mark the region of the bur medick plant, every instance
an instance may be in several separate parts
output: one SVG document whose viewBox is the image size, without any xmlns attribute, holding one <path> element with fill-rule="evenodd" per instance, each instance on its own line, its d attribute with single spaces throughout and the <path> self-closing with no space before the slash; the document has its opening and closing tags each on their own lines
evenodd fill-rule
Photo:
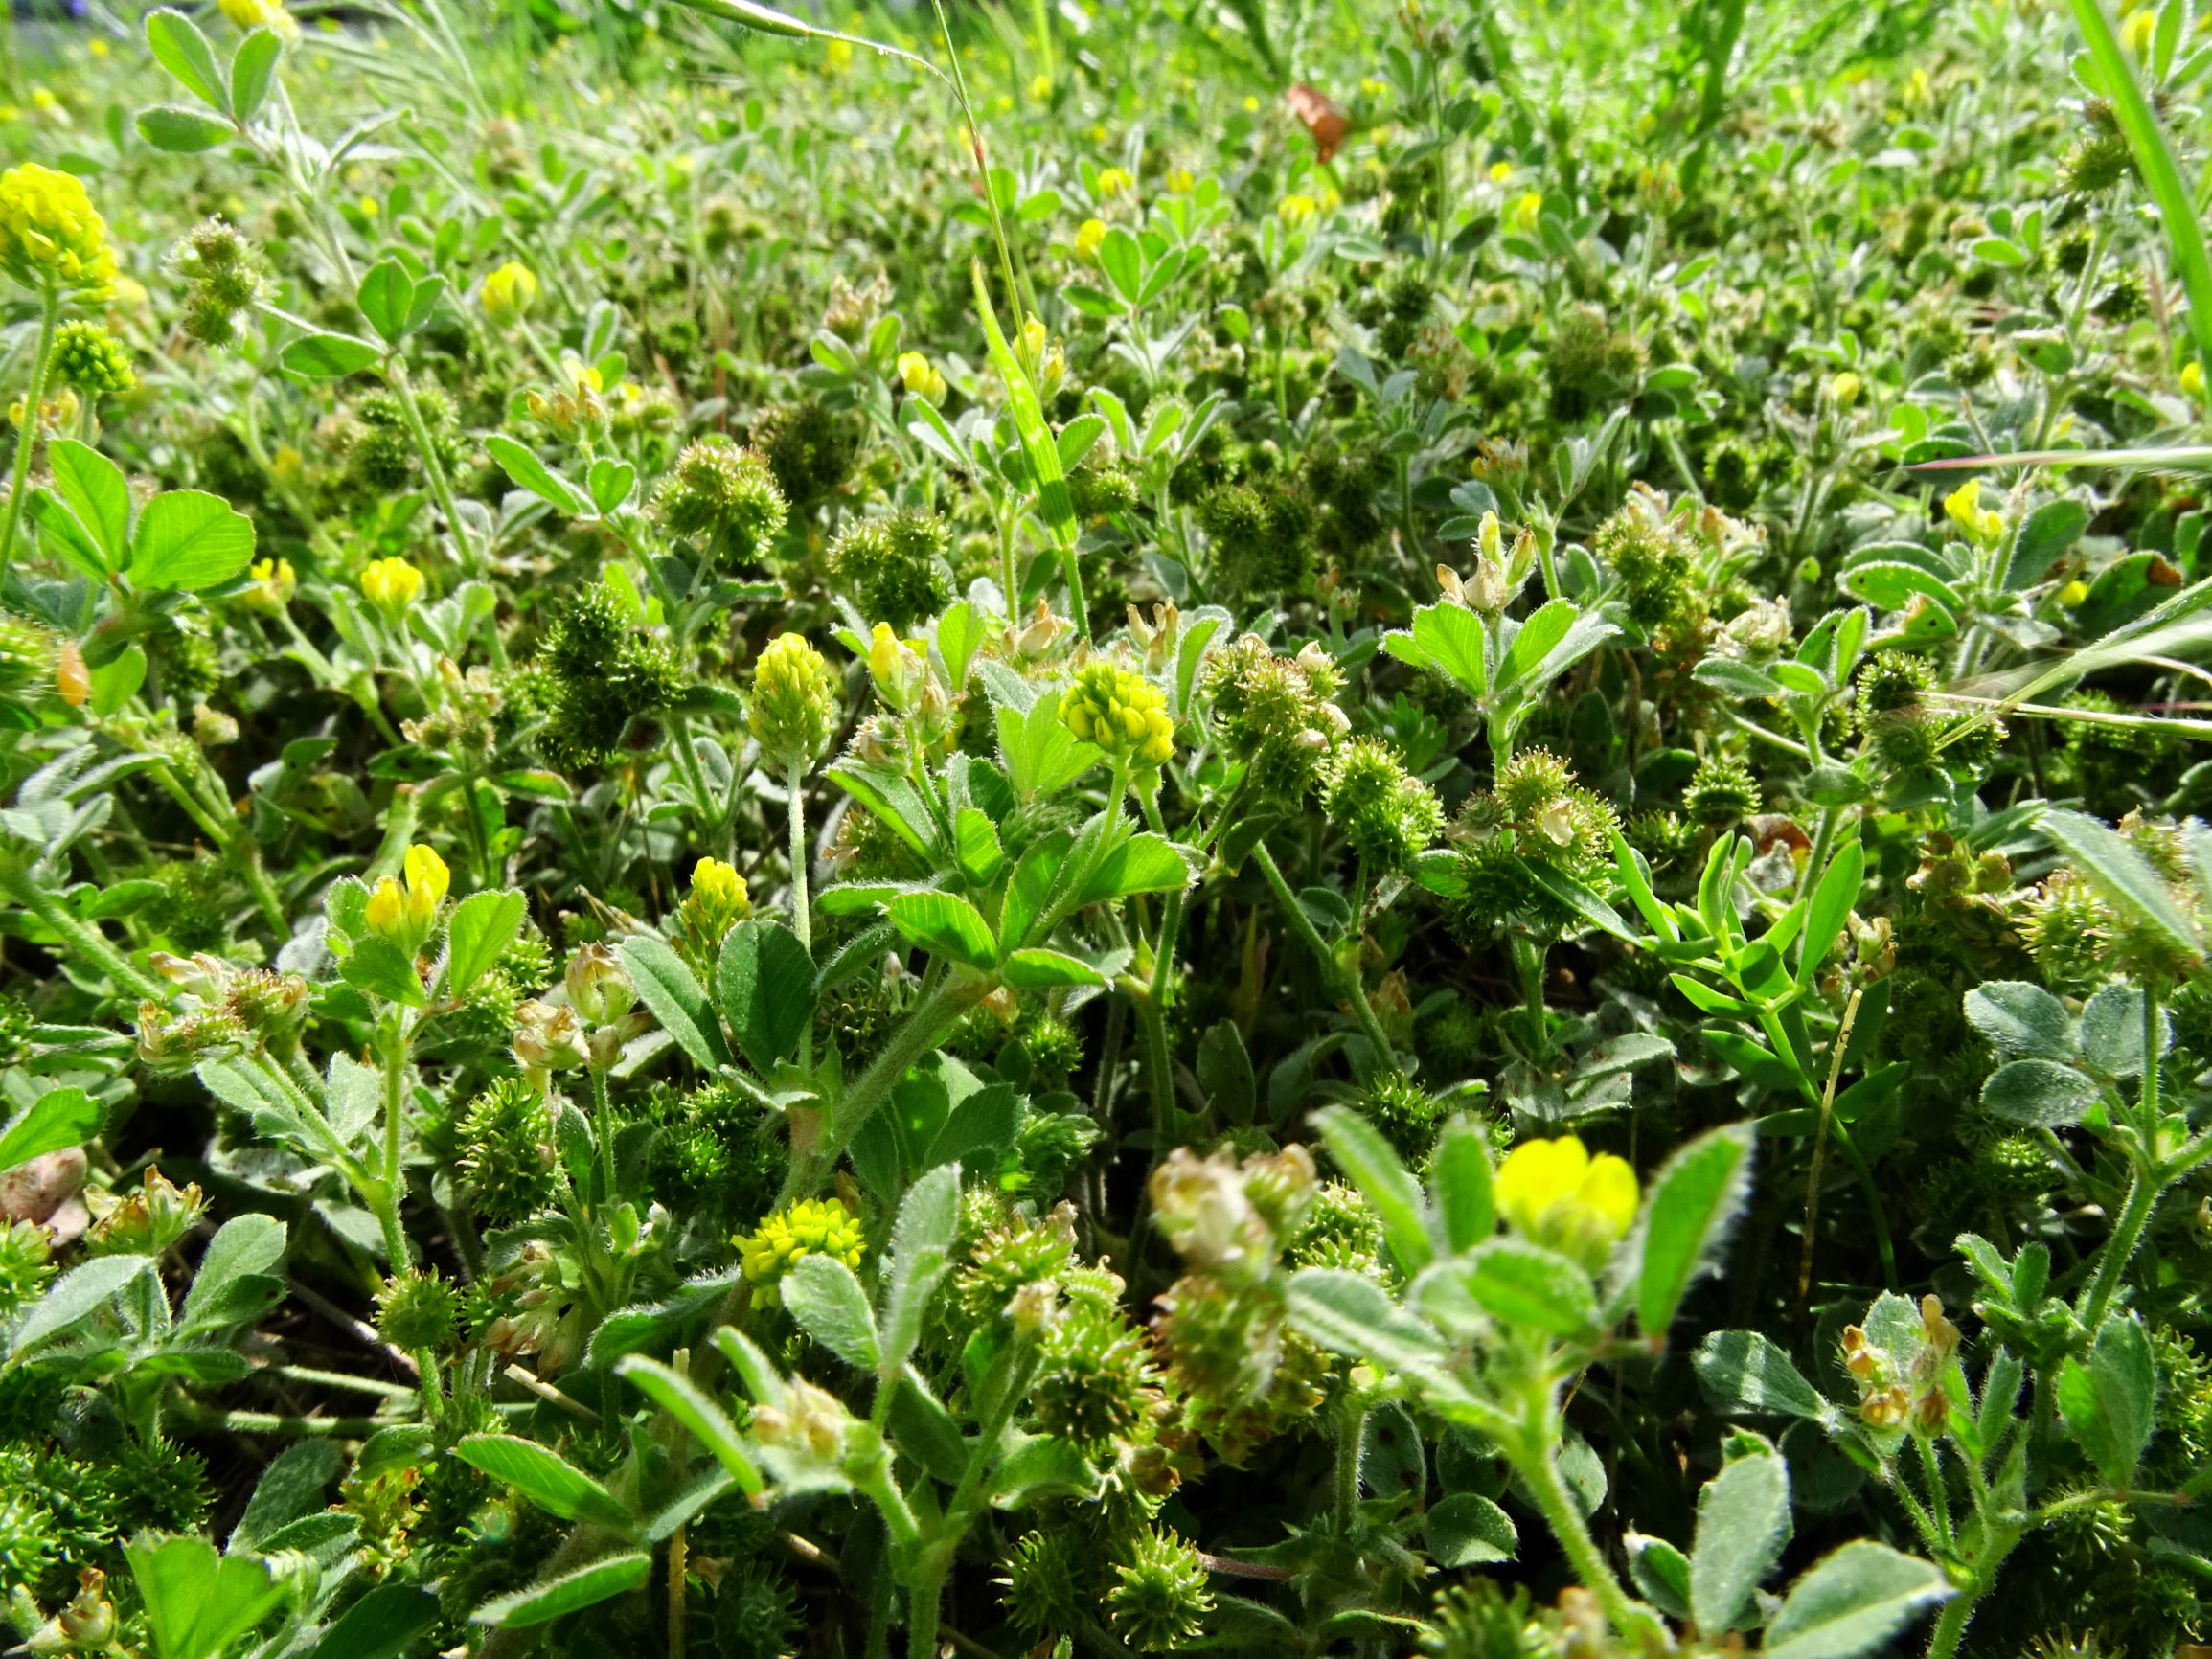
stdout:
<svg viewBox="0 0 2212 1659">
<path fill-rule="evenodd" d="M 2212 280 L 2189 195 L 2202 60 L 2187 6 L 1869 10 L 1801 26 L 1735 5 L 1484 11 L 1236 4 L 1222 28 L 1169 8 L 863 8 L 832 20 L 745 0 L 629 9 L 381 7 L 314 19 L 234 1 L 0 30 L 0 404 L 11 425 L 0 597 L 0 1639 L 34 1653 L 231 1659 L 323 1655 L 1432 1653 L 1450 1659 L 2184 1653 L 2206 1645 L 2212 856 L 2200 703 L 2208 559 L 2200 476 Z"/>
</svg>

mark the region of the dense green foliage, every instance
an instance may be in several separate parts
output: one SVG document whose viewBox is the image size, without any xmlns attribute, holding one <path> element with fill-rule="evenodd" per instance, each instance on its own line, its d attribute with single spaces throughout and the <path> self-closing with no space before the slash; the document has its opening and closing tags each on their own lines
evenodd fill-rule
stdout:
<svg viewBox="0 0 2212 1659">
<path fill-rule="evenodd" d="M 773 11 L 749 0 L 376 0 L 333 17 L 221 4 L 0 27 L 0 1624 L 32 1652 L 179 1659 L 1023 1654 L 2045 1656 L 2201 1652 L 2212 1556 L 2212 766 L 2200 754 L 2212 585 L 2200 488 L 2212 275 L 2198 219 L 2211 38 L 2186 0 L 1576 5 L 1276 0 Z"/>
</svg>

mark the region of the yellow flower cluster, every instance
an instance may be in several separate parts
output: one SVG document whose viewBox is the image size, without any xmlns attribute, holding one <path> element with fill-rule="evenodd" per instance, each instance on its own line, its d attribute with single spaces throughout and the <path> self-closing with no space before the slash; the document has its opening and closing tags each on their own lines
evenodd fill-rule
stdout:
<svg viewBox="0 0 2212 1659">
<path fill-rule="evenodd" d="M 897 363 L 898 374 L 906 391 L 934 406 L 944 400 L 948 389 L 944 374 L 921 352 L 909 351 L 900 354 Z"/>
<path fill-rule="evenodd" d="M 836 680 L 824 655 L 801 634 L 787 631 L 771 639 L 756 663 L 753 695 L 747 709 L 749 728 L 767 757 L 787 767 L 792 764 L 811 765 L 834 735 L 839 717 Z"/>
<path fill-rule="evenodd" d="M 484 311 L 494 323 L 504 325 L 517 321 L 527 313 L 537 296 L 539 285 L 535 274 L 520 262 L 512 261 L 486 275 L 481 286 L 480 297 Z"/>
<path fill-rule="evenodd" d="M 253 562 L 248 573 L 253 585 L 241 591 L 239 598 L 252 608 L 275 614 L 283 611 L 296 593 L 298 582 L 296 571 L 287 558 L 265 558 Z"/>
<path fill-rule="evenodd" d="M 1108 227 L 1102 218 L 1090 217 L 1083 221 L 1075 236 L 1073 245 L 1078 257 L 1086 261 L 1095 260 L 1106 237 Z"/>
<path fill-rule="evenodd" d="M 425 584 L 423 574 L 406 560 L 394 557 L 373 561 L 363 569 L 359 580 L 362 593 L 379 611 L 396 621 L 420 599 Z"/>
<path fill-rule="evenodd" d="M 112 292 L 117 274 L 114 254 L 107 241 L 105 225 L 78 178 L 28 161 L 0 174 L 0 267 L 29 286 L 75 291 L 89 299 L 104 299 Z"/>
<path fill-rule="evenodd" d="M 1639 1197 L 1637 1178 L 1629 1163 L 1608 1153 L 1592 1157 L 1578 1137 L 1570 1135 L 1554 1140 L 1525 1142 L 1514 1148 L 1495 1172 L 1494 1193 L 1497 1208 L 1515 1231 L 1532 1241 L 1563 1254 L 1591 1268 L 1601 1266 L 1633 1221 Z"/>
<path fill-rule="evenodd" d="M 403 859 L 404 883 L 389 875 L 382 877 L 369 898 L 365 919 L 369 929 L 411 953 L 421 948 L 432 933 L 439 909 L 450 888 L 450 871 L 437 852 L 427 845 L 417 844 L 410 847 Z"/>
<path fill-rule="evenodd" d="M 1060 710 L 1063 722 L 1077 738 L 1093 743 L 1114 759 L 1129 757 L 1155 768 L 1168 761 L 1174 753 L 1173 724 L 1166 712 L 1164 693 L 1139 674 L 1104 661 L 1085 666 L 1063 697 Z"/>
<path fill-rule="evenodd" d="M 839 1199 L 803 1200 L 764 1219 L 753 1234 L 740 1236 L 736 1240 L 746 1278 L 756 1284 L 772 1284 L 804 1257 L 817 1253 L 830 1255 L 849 1267 L 857 1267 L 864 1254 L 864 1241 L 858 1221 L 848 1213 Z"/>
</svg>

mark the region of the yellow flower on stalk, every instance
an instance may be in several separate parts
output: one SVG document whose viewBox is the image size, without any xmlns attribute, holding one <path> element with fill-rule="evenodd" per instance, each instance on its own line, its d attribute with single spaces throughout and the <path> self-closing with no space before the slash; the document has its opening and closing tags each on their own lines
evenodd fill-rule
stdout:
<svg viewBox="0 0 2212 1659">
<path fill-rule="evenodd" d="M 2120 33 L 2123 44 L 2132 56 L 2139 60 L 2148 57 L 2156 26 L 2155 12 L 2153 8 L 2147 6 L 2128 16 L 2121 26 Z"/>
<path fill-rule="evenodd" d="M 272 613 L 283 612 L 297 590 L 297 574 L 287 558 L 264 558 L 252 563 L 248 573 L 253 584 L 240 593 L 241 600 L 252 608 Z"/>
<path fill-rule="evenodd" d="M 1518 195 L 1507 208 L 1507 220 L 1513 230 L 1524 235 L 1533 233 L 1538 226 L 1542 203 L 1541 193 L 1531 191 Z"/>
<path fill-rule="evenodd" d="M 2003 536 L 2004 525 L 2000 513 L 1979 508 L 1981 481 L 1976 478 L 1968 480 L 1944 500 L 1946 515 L 1966 536 L 1986 546 L 1994 546 Z"/>
<path fill-rule="evenodd" d="M 441 856 L 427 845 L 414 844 L 405 852 L 402 868 L 404 883 L 389 875 L 382 877 L 369 898 L 365 918 L 369 929 L 411 953 L 420 949 L 433 930 L 439 910 L 450 888 L 450 872 Z"/>
<path fill-rule="evenodd" d="M 860 1226 L 837 1198 L 803 1200 L 764 1219 L 753 1233 L 736 1238 L 745 1277 L 756 1284 L 772 1284 L 810 1253 L 829 1255 L 851 1268 L 858 1265 L 866 1250 Z"/>
<path fill-rule="evenodd" d="M 518 320 L 529 311 L 539 291 L 539 284 L 534 273 L 520 261 L 511 261 L 486 276 L 481 285 L 480 298 L 484 310 L 493 322 L 504 326 Z"/>
<path fill-rule="evenodd" d="M 1170 194 L 1190 194 L 1195 189 L 1195 178 L 1189 169 L 1175 168 L 1169 170 L 1165 180 L 1165 186 Z"/>
<path fill-rule="evenodd" d="M 1091 217 L 1085 219 L 1079 228 L 1074 239 L 1074 247 L 1078 256 L 1086 261 L 1095 260 L 1107 232 L 1107 225 L 1101 218 Z"/>
<path fill-rule="evenodd" d="M 2202 398 L 2205 382 L 2201 362 L 2193 359 L 2180 370 L 2179 382 L 2182 392 L 2193 398 Z"/>
<path fill-rule="evenodd" d="M 103 221 L 79 179 L 30 161 L 0 173 L 0 268 L 29 287 L 73 291 L 86 299 L 103 299 L 113 290 L 117 267 Z"/>
<path fill-rule="evenodd" d="M 1136 182 L 1129 171 L 1120 167 L 1110 167 L 1102 170 L 1097 179 L 1096 192 L 1100 198 L 1107 199 L 1133 192 Z"/>
<path fill-rule="evenodd" d="M 1579 1138 L 1569 1134 L 1555 1140 L 1525 1142 L 1514 1148 L 1497 1169 L 1494 1185 L 1496 1206 L 1512 1228 L 1525 1239 L 1567 1256 L 1592 1270 L 1602 1264 L 1633 1221 L 1639 1198 L 1637 1178 L 1628 1162 L 1608 1153 L 1592 1157 Z"/>
<path fill-rule="evenodd" d="M 1832 400 L 1838 409 L 1847 410 L 1854 406 L 1863 388 L 1862 378 L 1856 373 L 1845 371 L 1835 375 L 1829 382 L 1828 389 Z"/>
<path fill-rule="evenodd" d="M 1277 216 L 1288 225 L 1294 227 L 1300 226 L 1311 220 L 1316 214 L 1318 205 L 1312 196 L 1303 193 L 1292 193 L 1285 196 L 1277 205 Z"/>
<path fill-rule="evenodd" d="M 899 640 L 887 623 L 877 623 L 873 629 L 867 659 L 872 678 L 881 700 L 895 714 L 905 714 L 912 708 L 921 687 L 926 666 L 915 650 Z"/>
<path fill-rule="evenodd" d="M 898 374 L 902 384 L 908 393 L 934 406 L 943 400 L 948 389 L 944 374 L 921 352 L 910 351 L 901 353 L 897 361 Z"/>
<path fill-rule="evenodd" d="M 1490 179 L 1494 182 L 1501 184 L 1510 180 L 1514 171 L 1514 166 L 1510 161 L 1500 160 L 1493 164 L 1488 170 Z"/>
<path fill-rule="evenodd" d="M 826 58 L 831 71 L 840 74 L 848 70 L 854 60 L 855 49 L 851 42 L 843 40 L 832 40 L 826 49 Z"/>
<path fill-rule="evenodd" d="M 1094 662 L 1083 669 L 1061 700 L 1060 715 L 1070 732 L 1080 739 L 1093 743 L 1114 760 L 1129 759 L 1152 768 L 1165 763 L 1174 754 L 1173 723 L 1167 714 L 1164 693 L 1139 674 L 1107 662 Z"/>
<path fill-rule="evenodd" d="M 1045 102 L 1051 99 L 1053 88 L 1051 78 L 1040 73 L 1032 78 L 1028 87 L 1029 97 L 1033 102 Z"/>
<path fill-rule="evenodd" d="M 425 579 L 422 572 L 406 560 L 395 557 L 373 561 L 360 573 L 359 585 L 365 598 L 395 624 L 416 603 L 424 590 Z"/>
</svg>

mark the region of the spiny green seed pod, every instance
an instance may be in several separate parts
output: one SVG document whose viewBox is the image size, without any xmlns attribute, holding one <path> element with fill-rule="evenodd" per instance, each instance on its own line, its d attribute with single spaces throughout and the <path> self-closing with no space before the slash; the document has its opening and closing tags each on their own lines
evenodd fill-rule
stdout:
<svg viewBox="0 0 2212 1659">
<path fill-rule="evenodd" d="M 1017 1034 L 1038 1077 L 1061 1084 L 1083 1062 L 1084 1047 L 1081 1033 L 1064 1020 L 1048 1012 L 1042 1012 L 1025 1021 Z"/>
<path fill-rule="evenodd" d="M 381 1340 L 407 1352 L 441 1349 L 450 1340 L 456 1326 L 460 1301 L 451 1284 L 437 1273 L 411 1270 L 386 1280 L 377 1296 L 376 1329 Z"/>
<path fill-rule="evenodd" d="M 55 684 L 59 661 L 58 636 L 38 622 L 11 613 L 0 613 L 0 696 L 19 697 L 27 692 L 50 690 Z"/>
<path fill-rule="evenodd" d="M 1196 514 L 1211 544 L 1211 575 L 1223 599 L 1238 600 L 1259 595 L 1287 595 L 1305 591 L 1312 578 L 1314 513 L 1303 497 L 1284 483 L 1269 480 L 1219 485 L 1200 498 Z"/>
<path fill-rule="evenodd" d="M 888 515 L 862 519 L 847 527 L 830 550 L 830 567 L 835 581 L 852 597 L 867 619 L 887 623 L 896 633 L 903 634 L 950 604 L 955 593 L 949 558 L 951 534 L 944 519 L 921 509 L 904 509 Z"/>
<path fill-rule="evenodd" d="M 1073 736 L 1099 746 L 1110 759 L 1155 769 L 1173 757 L 1174 749 L 1173 724 L 1166 712 L 1165 694 L 1136 672 L 1098 660 L 1082 670 L 1061 698 L 1060 716 Z"/>
<path fill-rule="evenodd" d="M 1013 1297 L 1026 1284 L 1056 1279 L 1071 1261 L 1073 1242 L 1071 1230 L 1049 1217 L 1037 1223 L 1015 1219 L 990 1228 L 974 1244 L 968 1263 L 955 1275 L 955 1293 L 963 1317 L 975 1326 L 994 1322 L 1004 1315 Z"/>
<path fill-rule="evenodd" d="M 49 1236 L 43 1227 L 28 1220 L 15 1220 L 0 1225 L 0 1321 L 7 1320 L 35 1298 L 54 1275 Z"/>
<path fill-rule="evenodd" d="M 1079 1593 L 1088 1557 L 1088 1549 L 1070 1534 L 1038 1530 L 1019 1538 L 995 1582 L 1004 1590 L 1000 1602 L 1010 1621 L 1024 1630 L 1042 1635 L 1064 1633 L 1079 1628 L 1079 1614 L 1088 1598 Z"/>
<path fill-rule="evenodd" d="M 98 321 L 73 320 L 63 323 L 56 333 L 54 348 L 54 372 L 62 382 L 91 395 L 127 392 L 137 383 L 127 350 Z"/>
<path fill-rule="evenodd" d="M 1856 716 L 1861 732 L 1870 734 L 1879 716 L 1917 708 L 1925 692 L 1933 684 L 1934 670 L 1927 659 L 1905 651 L 1878 652 L 1860 670 L 1857 677 Z"/>
<path fill-rule="evenodd" d="M 518 1077 L 499 1079 L 471 1102 L 459 1126 L 459 1170 L 465 1193 L 478 1214 L 497 1225 L 518 1222 L 551 1203 L 555 1191 L 552 1114 L 541 1093 Z"/>
<path fill-rule="evenodd" d="M 2096 194 L 2112 189 L 2134 173 L 2135 165 L 2127 138 L 2116 131 L 2097 130 L 2081 140 L 2065 159 L 2061 170 L 2062 188 L 2069 195 Z"/>
<path fill-rule="evenodd" d="M 756 662 L 752 695 L 747 705 L 748 725 L 764 757 L 780 770 L 811 766 L 832 741 L 841 718 L 836 677 L 824 655 L 801 634 L 786 632 L 772 638 Z"/>
<path fill-rule="evenodd" d="M 1363 739 L 1340 747 L 1324 772 L 1323 806 L 1330 818 L 1344 834 L 1356 853 L 1376 873 L 1404 869 L 1432 844 L 1443 826 L 1443 808 L 1430 785 L 1409 775 L 1395 751 L 1381 741 Z"/>
<path fill-rule="evenodd" d="M 1141 1651 L 1174 1651 L 1188 1647 L 1199 1636 L 1214 1603 L 1208 1586 L 1206 1571 L 1197 1550 L 1175 1533 L 1155 1527 L 1134 1538 L 1128 1560 L 1115 1565 L 1118 1582 L 1106 1596 L 1113 1630 Z"/>
<path fill-rule="evenodd" d="M 1426 1157 L 1435 1142 L 1443 1110 L 1441 1102 L 1411 1079 L 1397 1072 L 1380 1075 L 1359 1103 L 1363 1115 L 1380 1129 L 1403 1158 L 1416 1162 Z"/>
<path fill-rule="evenodd" d="M 765 458 L 751 449 L 741 450 L 718 433 L 689 444 L 681 452 L 657 499 L 660 511 L 672 534 L 741 562 L 762 562 L 783 531 L 789 513 L 787 500 Z"/>
<path fill-rule="evenodd" d="M 1161 1400 L 1147 1341 L 1118 1314 L 1083 1309 L 1067 1311 L 1052 1329 L 1032 1399 L 1042 1428 L 1094 1451 L 1136 1434 Z"/>
<path fill-rule="evenodd" d="M 850 475 L 858 451 L 861 433 L 856 422 L 829 411 L 819 402 L 810 399 L 769 410 L 754 421 L 751 432 L 752 443 L 764 457 L 785 498 L 795 508 L 809 508 L 840 487 Z"/>
<path fill-rule="evenodd" d="M 1736 758 L 1708 756 L 1701 761 L 1684 791 L 1684 812 L 1690 820 L 1716 827 L 1731 826 L 1758 811 L 1763 803 L 1759 784 L 1745 762 Z"/>
</svg>

